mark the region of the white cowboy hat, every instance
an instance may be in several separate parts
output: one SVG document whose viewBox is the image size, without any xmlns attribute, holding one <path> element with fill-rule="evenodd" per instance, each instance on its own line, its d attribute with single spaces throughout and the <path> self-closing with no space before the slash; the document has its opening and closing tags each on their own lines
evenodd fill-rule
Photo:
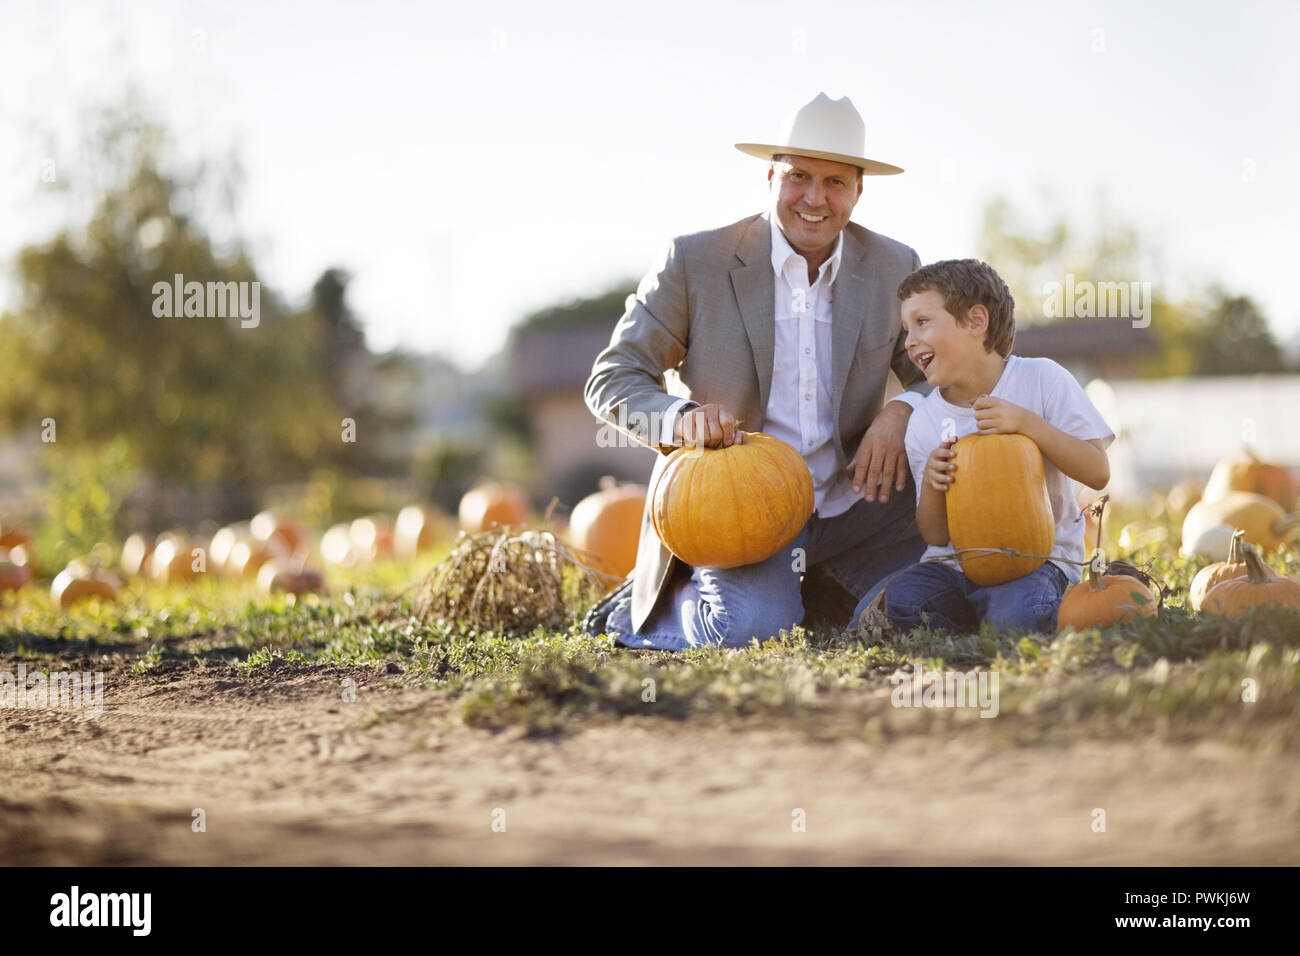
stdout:
<svg viewBox="0 0 1300 956">
<path fill-rule="evenodd" d="M 859 113 L 847 96 L 834 101 L 821 91 L 815 98 L 787 117 L 783 144 L 736 143 L 735 147 L 746 154 L 769 160 L 774 156 L 785 153 L 860 166 L 866 175 L 890 175 L 904 172 L 903 168 L 865 158 L 865 125 Z"/>
</svg>

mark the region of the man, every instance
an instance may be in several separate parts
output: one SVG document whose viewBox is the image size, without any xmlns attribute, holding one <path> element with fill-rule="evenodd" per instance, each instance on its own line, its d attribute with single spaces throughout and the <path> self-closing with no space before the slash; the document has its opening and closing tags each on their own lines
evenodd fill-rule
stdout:
<svg viewBox="0 0 1300 956">
<path fill-rule="evenodd" d="M 902 173 L 898 167 L 865 158 L 864 122 L 847 97 L 832 102 L 823 92 L 791 116 L 781 144 L 737 144 L 738 150 L 768 160 L 769 210 L 722 228 L 673 239 L 663 263 L 642 280 L 586 383 L 585 401 L 596 416 L 660 451 L 651 484 L 674 447 L 684 444 L 720 447 L 741 440 L 741 428 L 778 437 L 802 453 L 814 480 L 815 513 L 793 543 L 766 561 L 734 569 L 688 568 L 663 547 L 645 514 L 633 577 L 589 613 L 584 630 L 613 633 L 626 646 L 680 649 L 702 645 L 743 646 L 801 622 L 800 572 L 824 562 L 830 575 L 858 599 L 879 579 L 917 560 L 924 549 L 914 518 L 914 493 L 903 442 L 912 406 L 928 391 L 923 385 L 884 405 L 884 392 L 891 367 L 905 386 L 924 381 L 904 350 L 896 289 L 920 263 L 914 250 L 849 221 L 863 188 L 861 176 Z M 675 369 L 690 398 L 667 394 L 664 373 Z"/>
</svg>

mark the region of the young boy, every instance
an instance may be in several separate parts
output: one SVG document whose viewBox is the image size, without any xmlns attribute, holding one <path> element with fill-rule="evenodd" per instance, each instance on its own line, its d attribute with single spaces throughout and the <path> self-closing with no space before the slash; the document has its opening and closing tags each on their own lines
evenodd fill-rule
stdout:
<svg viewBox="0 0 1300 956">
<path fill-rule="evenodd" d="M 908 354 L 934 388 L 910 417 L 905 444 L 918 495 L 916 520 L 928 547 L 920 562 L 893 574 L 866 594 L 855 611 L 855 623 L 883 589 L 886 614 L 894 627 L 905 631 L 922 624 L 923 613 L 931 628 L 975 632 L 983 618 L 1001 627 L 1054 633 L 1057 609 L 1067 587 L 1081 579 L 1081 567 L 1067 561 L 1085 561 L 1084 519 L 1073 492 L 1072 479 L 1099 490 L 1110 480 L 1106 449 L 1115 436 L 1071 374 L 1049 358 L 1023 358 L 1010 354 L 1015 331 L 1013 299 L 1006 284 L 989 265 L 975 259 L 941 261 L 919 268 L 904 280 L 898 291 Z M 983 434 L 1022 433 L 1033 440 L 1042 454 L 1047 488 L 1056 522 L 1055 543 L 1050 553 L 1066 561 L 1046 561 L 1032 574 L 997 586 L 981 587 L 965 576 L 954 559 L 929 560 L 953 553 L 947 525 L 946 491 L 956 477 L 951 444 L 974 431 Z"/>
</svg>

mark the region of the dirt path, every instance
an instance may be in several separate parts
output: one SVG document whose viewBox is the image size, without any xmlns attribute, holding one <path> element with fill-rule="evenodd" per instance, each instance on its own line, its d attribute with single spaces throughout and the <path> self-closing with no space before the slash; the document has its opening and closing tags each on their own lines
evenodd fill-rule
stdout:
<svg viewBox="0 0 1300 956">
<path fill-rule="evenodd" d="M 970 729 L 941 742 L 921 735 L 878 744 L 850 741 L 816 743 L 794 734 L 627 721 L 556 740 L 536 740 L 442 724 L 434 718 L 444 706 L 435 692 L 402 690 L 394 677 L 314 667 L 247 683 L 190 671 L 174 678 L 122 676 L 108 681 L 103 715 L 91 720 L 66 710 L 0 710 L 0 861 L 11 864 L 863 863 L 1265 864 L 1300 863 L 1300 761 L 1203 744 L 1192 748 L 1133 742 L 1014 748 Z M 340 701 L 340 680 L 351 673 L 359 683 L 356 702 Z M 1108 814 L 1105 834 L 1090 829 L 1094 807 Z M 206 833 L 190 829 L 195 807 L 206 813 Z M 796 808 L 806 813 L 806 833 L 791 830 Z M 504 811 L 505 833 L 491 829 L 497 809 Z"/>
</svg>

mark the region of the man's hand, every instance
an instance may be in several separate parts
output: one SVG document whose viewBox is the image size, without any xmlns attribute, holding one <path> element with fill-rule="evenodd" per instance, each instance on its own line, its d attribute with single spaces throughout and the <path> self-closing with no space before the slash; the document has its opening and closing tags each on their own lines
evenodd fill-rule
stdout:
<svg viewBox="0 0 1300 956">
<path fill-rule="evenodd" d="M 743 442 L 743 433 L 738 427 L 738 423 L 730 409 L 718 404 L 712 403 L 685 410 L 679 417 L 675 429 L 685 446 L 691 447 L 700 446 L 711 448 L 724 447 Z"/>
<path fill-rule="evenodd" d="M 877 416 L 865 433 L 855 454 L 847 469 L 852 472 L 854 494 L 865 492 L 865 501 L 876 501 L 877 489 L 882 503 L 889 501 L 891 485 L 901 492 L 905 488 L 909 469 L 904 443 L 907 426 L 912 410 L 905 402 L 890 402 Z"/>
<path fill-rule="evenodd" d="M 953 448 L 954 441 L 948 441 L 936 447 L 928 458 L 923 477 L 923 481 L 940 493 L 946 493 L 953 481 L 953 475 L 957 466 L 951 459 L 955 458 L 955 452 Z"/>
<path fill-rule="evenodd" d="M 1028 410 L 1002 399 L 985 395 L 977 398 L 972 404 L 980 434 L 1007 434 L 1024 433 L 1032 415 Z"/>
</svg>

